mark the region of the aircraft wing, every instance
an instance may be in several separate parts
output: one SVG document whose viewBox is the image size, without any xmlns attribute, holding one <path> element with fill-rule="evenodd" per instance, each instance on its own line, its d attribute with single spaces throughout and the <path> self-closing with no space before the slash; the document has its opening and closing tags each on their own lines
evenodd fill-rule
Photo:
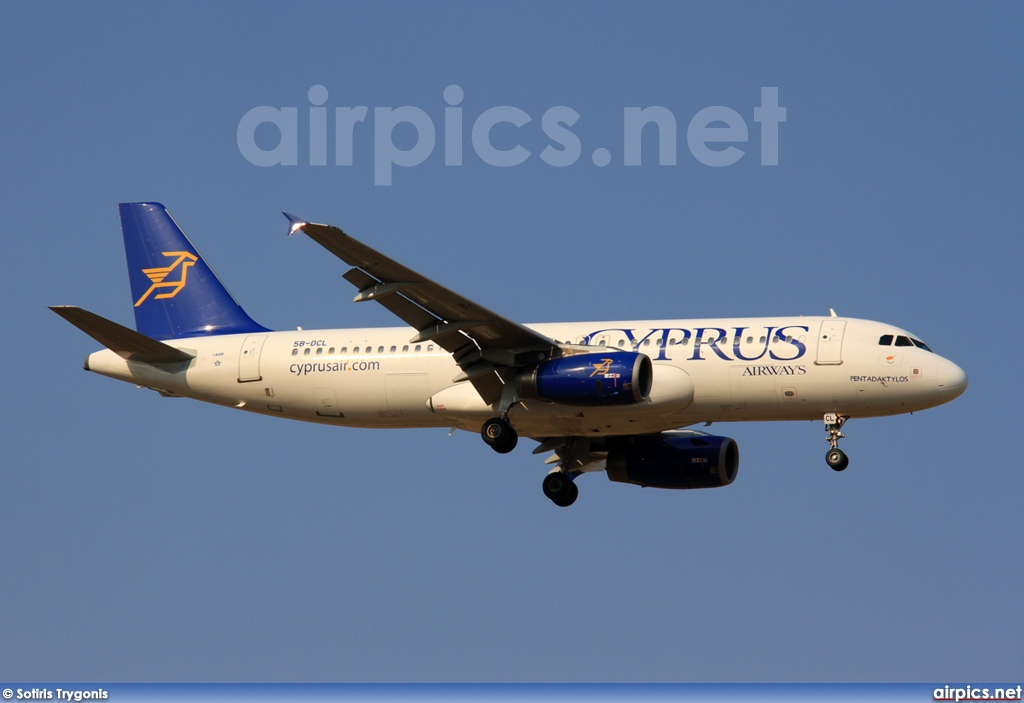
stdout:
<svg viewBox="0 0 1024 703">
<path fill-rule="evenodd" d="M 433 342 L 451 353 L 463 372 L 452 381 L 470 380 L 487 404 L 500 399 L 503 382 L 496 372 L 500 369 L 548 358 L 558 345 L 554 340 L 499 315 L 417 273 L 346 234 L 338 227 L 307 222 L 284 212 L 290 223 L 289 235 L 301 231 L 352 267 L 343 277 L 359 290 L 353 302 L 375 300 L 418 331 L 409 343 Z"/>
</svg>

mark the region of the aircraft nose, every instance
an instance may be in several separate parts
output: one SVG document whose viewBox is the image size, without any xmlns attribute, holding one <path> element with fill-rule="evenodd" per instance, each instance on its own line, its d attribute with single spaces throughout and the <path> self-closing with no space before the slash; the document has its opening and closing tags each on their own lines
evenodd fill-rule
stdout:
<svg viewBox="0 0 1024 703">
<path fill-rule="evenodd" d="M 966 390 L 968 383 L 968 379 L 964 371 L 956 364 L 946 359 L 942 359 L 939 363 L 937 372 L 938 390 L 943 402 L 948 402 L 961 395 Z"/>
</svg>

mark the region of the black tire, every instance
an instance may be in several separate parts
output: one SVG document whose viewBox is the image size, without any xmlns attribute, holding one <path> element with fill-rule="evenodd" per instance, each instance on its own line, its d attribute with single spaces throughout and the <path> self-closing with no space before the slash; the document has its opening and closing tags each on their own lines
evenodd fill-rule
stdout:
<svg viewBox="0 0 1024 703">
<path fill-rule="evenodd" d="M 560 507 L 569 507 L 577 500 L 579 493 L 578 488 L 574 482 L 570 482 L 570 489 L 567 495 L 558 500 L 553 500 L 554 504 Z"/>
<path fill-rule="evenodd" d="M 835 471 L 840 472 L 847 468 L 849 460 L 846 454 L 841 450 L 837 448 L 829 450 L 826 454 L 826 463 Z"/>
<path fill-rule="evenodd" d="M 518 442 L 518 435 L 514 429 L 514 428 L 509 427 L 509 433 L 505 442 L 499 446 L 493 446 L 492 448 L 497 452 L 501 454 L 505 454 L 514 450 Z"/>
<path fill-rule="evenodd" d="M 571 478 L 561 471 L 556 471 L 545 476 L 542 486 L 545 496 L 557 504 L 561 501 L 563 501 L 571 494 L 572 490 L 575 486 Z"/>
<path fill-rule="evenodd" d="M 492 418 L 485 422 L 481 430 L 481 435 L 485 443 L 489 445 L 495 451 L 502 454 L 510 452 L 516 447 L 518 440 L 518 436 L 513 427 L 505 420 L 501 418 Z"/>
</svg>

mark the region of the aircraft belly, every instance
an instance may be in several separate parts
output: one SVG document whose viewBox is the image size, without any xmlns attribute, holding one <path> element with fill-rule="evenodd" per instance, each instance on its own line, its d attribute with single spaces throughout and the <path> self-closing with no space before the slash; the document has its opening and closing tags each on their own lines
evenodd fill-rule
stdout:
<svg viewBox="0 0 1024 703">
<path fill-rule="evenodd" d="M 519 433 L 528 436 L 544 437 L 558 435 L 580 435 L 589 436 L 639 434 L 661 431 L 672 427 L 672 409 L 648 402 L 630 406 L 603 406 L 593 407 L 573 406 L 530 400 L 513 407 L 509 412 L 509 417 Z"/>
</svg>

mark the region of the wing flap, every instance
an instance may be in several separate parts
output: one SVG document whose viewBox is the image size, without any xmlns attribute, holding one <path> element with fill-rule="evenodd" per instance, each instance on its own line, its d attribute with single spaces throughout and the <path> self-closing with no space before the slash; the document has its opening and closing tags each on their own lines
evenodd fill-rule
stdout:
<svg viewBox="0 0 1024 703">
<path fill-rule="evenodd" d="M 444 323 L 442 319 L 400 294 L 395 294 L 376 298 L 377 302 L 418 331 Z"/>
</svg>

